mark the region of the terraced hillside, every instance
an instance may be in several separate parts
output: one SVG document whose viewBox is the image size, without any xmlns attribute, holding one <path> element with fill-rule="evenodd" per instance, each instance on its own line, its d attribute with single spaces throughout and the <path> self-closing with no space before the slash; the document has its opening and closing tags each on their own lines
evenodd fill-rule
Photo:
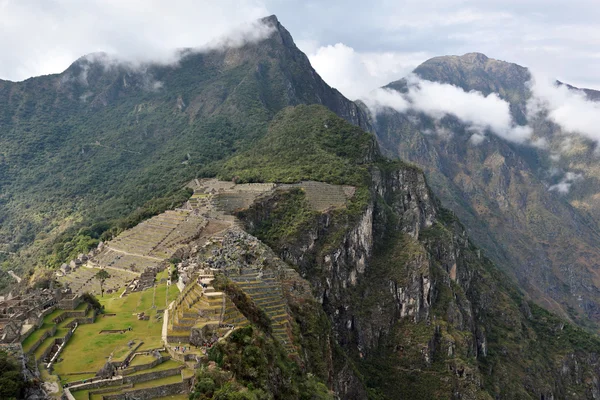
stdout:
<svg viewBox="0 0 600 400">
<path fill-rule="evenodd" d="M 187 285 L 175 302 L 169 315 L 167 338 L 168 343 L 190 343 L 196 346 L 211 343 L 223 336 L 236 327 L 248 325 L 248 321 L 222 292 L 215 291 L 213 287 L 206 284 L 202 286 L 199 280 L 212 281 L 212 275 L 205 275 L 194 279 Z"/>
<path fill-rule="evenodd" d="M 164 311 L 179 293 L 177 287 L 163 282 L 152 288 L 121 297 L 119 292 L 98 299 L 104 307 L 104 313 L 97 315 L 86 302 L 82 302 L 73 310 L 54 310 L 44 317 L 43 323 L 21 343 L 33 369 L 38 366 L 43 381 L 56 384 L 56 390 L 50 393 L 50 397 L 59 398 L 62 393 L 62 385 L 71 389 L 75 398 L 100 398 L 133 390 L 136 397 L 140 392 L 149 399 L 189 391 L 190 381 L 194 374 L 183 360 L 171 359 L 173 349 L 164 347 L 162 337 Z M 82 271 L 93 270 L 81 266 Z M 60 355 L 54 357 L 58 350 Z"/>
<path fill-rule="evenodd" d="M 77 384 L 68 387 L 68 391 L 76 400 L 99 400 L 115 398 L 119 396 L 127 396 L 124 398 L 156 398 L 160 396 L 174 395 L 189 392 L 194 371 L 181 362 L 175 361 L 165 352 L 155 352 L 153 353 L 135 353 L 126 368 L 120 370 L 120 375 L 108 380 L 102 380 L 94 384 L 94 382 Z"/>
<path fill-rule="evenodd" d="M 345 207 L 347 201 L 353 197 L 356 189 L 352 186 L 334 185 L 322 182 L 310 181 L 302 181 L 298 183 L 287 184 L 267 183 L 249 183 L 237 184 L 233 182 L 213 179 L 193 180 L 188 186 L 194 189 L 194 194 L 188 203 L 192 209 L 200 204 L 209 205 L 203 209 L 205 212 L 212 208 L 227 214 L 231 214 L 248 208 L 260 198 L 272 194 L 277 190 L 289 190 L 297 188 L 303 190 L 311 208 L 315 211 L 322 212 L 326 210 Z M 201 204 L 200 199 L 204 200 Z"/>
<path fill-rule="evenodd" d="M 59 281 L 70 288 L 72 292 L 81 294 L 86 293 L 90 293 L 96 295 L 101 295 L 101 288 L 100 281 L 95 276 L 101 268 L 84 267 L 80 267 L 75 270 L 63 276 L 59 277 Z M 132 271 L 115 269 L 110 268 L 109 271 L 110 277 L 104 281 L 103 286 L 105 293 L 109 294 L 123 288 L 131 281 L 140 275 Z"/>
<path fill-rule="evenodd" d="M 283 344 L 289 354 L 296 354 L 297 351 L 293 343 L 293 337 L 291 331 L 291 316 L 288 310 L 282 289 L 282 285 L 274 271 L 265 271 L 258 268 L 248 268 L 242 270 L 241 274 L 236 274 L 231 271 L 227 271 L 228 277 L 242 289 L 260 309 L 264 311 L 270 320 L 272 329 L 273 336 Z"/>
<path fill-rule="evenodd" d="M 148 267 L 156 266 L 173 255 L 178 249 L 199 236 L 207 221 L 189 210 L 169 210 L 137 225 L 133 228 L 122 233 L 112 240 L 104 244 L 100 252 L 90 260 L 90 264 L 98 266 L 137 272 L 142 272 Z"/>
</svg>

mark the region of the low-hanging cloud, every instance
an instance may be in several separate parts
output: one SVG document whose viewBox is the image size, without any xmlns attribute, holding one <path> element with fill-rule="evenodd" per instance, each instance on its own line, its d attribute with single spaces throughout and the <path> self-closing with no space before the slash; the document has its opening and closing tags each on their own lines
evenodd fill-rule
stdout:
<svg viewBox="0 0 600 400">
<path fill-rule="evenodd" d="M 330 85 L 334 87 L 351 100 L 362 98 L 374 88 L 380 87 L 409 73 L 418 65 L 430 56 L 423 52 L 360 52 L 342 43 L 320 47 L 310 43 L 299 42 L 301 49 L 306 52 L 312 65 L 322 78 Z"/>
<path fill-rule="evenodd" d="M 436 119 L 440 119 L 447 115 L 453 115 L 466 124 L 474 135 L 471 141 L 474 145 L 483 142 L 485 132 L 488 130 L 501 137 L 512 142 L 523 143 L 530 139 L 532 132 L 530 127 L 516 125 L 511 117 L 509 104 L 494 93 L 486 96 L 477 91 L 466 91 L 453 85 L 423 80 L 413 75 L 407 79 L 408 91 L 403 93 L 384 88 L 373 91 L 363 100 L 375 115 L 387 106 L 401 113 L 409 109 L 426 114 Z"/>
<path fill-rule="evenodd" d="M 260 18 L 270 14 L 261 0 L 228 0 L 198 2 L 193 0 L 85 0 L 32 0 L 28 1 L 0 0 L 0 47 L 9 57 L 2 58 L 0 65 L 0 79 L 20 80 L 32 76 L 64 71 L 73 61 L 86 54 L 97 52 L 105 52 L 120 60 L 135 64 L 148 62 L 175 63 L 179 54 L 176 49 L 189 48 L 204 50 L 243 44 L 247 40 L 259 40 L 269 31 L 255 22 Z"/>
<path fill-rule="evenodd" d="M 570 88 L 565 85 L 557 84 L 555 80 L 551 80 L 539 74 L 535 74 L 530 83 L 530 87 L 532 92 L 532 96 L 527 105 L 527 110 L 530 117 L 535 117 L 541 114 L 545 116 L 550 120 L 561 127 L 561 129 L 567 133 L 579 134 L 595 141 L 600 141 L 600 103 L 589 100 L 584 92 Z"/>
<path fill-rule="evenodd" d="M 569 193 L 571 187 L 575 182 L 583 180 L 584 178 L 582 174 L 571 172 L 567 172 L 561 180 L 556 184 L 550 186 L 548 191 L 555 191 L 559 193 L 565 194 Z"/>
</svg>

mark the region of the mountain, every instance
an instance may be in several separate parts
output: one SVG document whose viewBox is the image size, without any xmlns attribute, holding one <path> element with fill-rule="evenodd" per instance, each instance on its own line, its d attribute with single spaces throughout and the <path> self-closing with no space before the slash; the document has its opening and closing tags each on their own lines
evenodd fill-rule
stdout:
<svg viewBox="0 0 600 400">
<path fill-rule="evenodd" d="M 582 325 L 597 329 L 600 321 L 600 282 L 597 277 L 600 253 L 600 237 L 598 231 L 600 213 L 598 176 L 594 154 L 595 145 L 591 141 L 575 137 L 570 151 L 557 163 L 550 156 L 559 152 L 567 135 L 545 118 L 527 117 L 527 102 L 532 96 L 528 82 L 532 78 L 527 69 L 518 65 L 491 59 L 482 54 L 471 53 L 461 56 L 436 57 L 417 67 L 414 73 L 423 79 L 457 86 L 466 91 L 478 91 L 485 95 L 494 93 L 509 103 L 512 117 L 519 124 L 527 124 L 533 128 L 534 138 L 543 138 L 549 144 L 547 149 L 513 143 L 490 134 L 482 144 L 474 145 L 469 141 L 472 133 L 458 118 L 447 116 L 438 120 L 414 111 L 400 112 L 389 109 L 377 115 L 374 123 L 378 139 L 385 154 L 413 162 L 424 169 L 433 190 L 445 206 L 454 211 L 467 228 L 470 235 L 492 260 L 513 276 L 532 298 L 540 304 Z M 575 185 L 567 196 L 548 189 L 561 178 L 549 171 L 575 171 L 585 175 L 585 184 Z M 401 92 L 406 91 L 406 80 L 399 80 L 386 87 Z M 586 95 L 593 100 L 595 92 L 587 90 Z M 445 134 L 427 134 L 436 130 Z"/>
<path fill-rule="evenodd" d="M 241 182 L 295 182 L 312 179 L 339 185 L 354 185 L 355 191 L 345 207 L 316 212 L 310 205 L 316 195 L 307 190 L 281 191 L 260 198 L 250 208 L 237 212 L 247 230 L 265 243 L 309 281 L 314 296 L 331 322 L 335 353 L 329 375 L 335 392 L 342 398 L 485 399 L 593 398 L 599 391 L 597 384 L 599 339 L 551 314 L 527 299 L 512 282 L 471 242 L 465 229 L 452 212 L 443 208 L 430 189 L 422 171 L 411 165 L 385 158 L 369 135 L 344 121 L 322 106 L 312 105 L 284 109 L 274 119 L 265 137 L 253 147 L 227 160 L 220 171 L 221 178 L 234 177 Z M 315 339 L 308 329 L 304 340 Z M 303 325 L 303 317 L 297 317 L 297 322 Z"/>
<path fill-rule="evenodd" d="M 434 123 L 419 115 L 386 114 L 387 119 L 370 119 L 368 112 L 325 84 L 274 16 L 263 20 L 274 28 L 265 40 L 203 53 L 184 51 L 178 64 L 134 67 L 97 54 L 80 59 L 62 74 L 0 84 L 0 215 L 3 250 L 8 252 L 3 267 L 21 273 L 34 265 L 51 267 L 165 208 L 177 207 L 191 194 L 181 186 L 195 177 L 210 176 L 237 182 L 281 182 L 281 189 L 250 197 L 257 200 L 237 211 L 236 232 L 229 236 L 230 250 L 210 249 L 225 266 L 255 264 L 270 267 L 284 282 L 285 314 L 294 316 L 289 330 L 279 331 L 294 341 L 281 343 L 266 312 L 253 301 L 258 281 L 220 282 L 219 290 L 226 290 L 252 326 L 234 331 L 202 360 L 193 398 L 211 398 L 215 393 L 236 398 L 329 398 L 332 394 L 343 399 L 387 398 L 442 399 L 592 399 L 600 396 L 600 341 L 598 337 L 545 310 L 525 295 L 509 274 L 519 278 L 534 300 L 564 311 L 544 286 L 510 268 L 518 250 L 545 253 L 556 240 L 571 240 L 568 254 L 558 253 L 569 261 L 576 254 L 594 257 L 594 223 L 564 199 L 549 196 L 534 166 L 544 165 L 539 153 L 527 153 L 497 138 L 486 145 L 490 154 L 481 159 L 463 143 L 423 136 L 420 124 Z M 527 221 L 515 213 L 514 248 L 492 228 L 503 224 L 503 206 L 516 208 L 514 191 L 526 190 Z M 473 61 L 482 65 L 460 78 L 464 85 L 482 85 L 495 75 L 481 70 L 503 66 L 475 55 Z M 511 82 L 526 78 L 522 69 L 514 68 L 489 91 L 503 87 L 518 111 L 525 94 L 511 90 Z M 476 208 L 462 190 L 478 180 L 465 175 L 481 163 L 489 167 L 481 172 L 486 191 L 478 192 Z M 537 264 L 533 272 L 552 279 L 586 273 L 584 267 L 555 271 Z M 560 224 L 569 222 L 558 237 L 544 236 L 545 242 L 530 242 L 530 222 L 543 236 Z M 468 133 L 455 117 L 441 122 L 466 141 Z M 404 150 L 407 161 L 423 160 L 423 168 L 384 157 Z M 448 67 L 447 80 L 463 68 L 461 59 Z M 180 253 L 184 258 L 199 251 L 191 246 Z M 567 299 L 564 287 L 557 284 L 556 296 Z M 592 296 L 584 291 L 581 298 L 592 305 Z M 513 184 L 529 176 L 524 189 Z"/>
<path fill-rule="evenodd" d="M 183 51 L 177 65 L 150 64 L 134 66 L 115 60 L 104 54 L 93 54 L 79 59 L 61 74 L 38 77 L 19 82 L 0 81 L 0 254 L 4 259 L 4 270 L 12 269 L 21 274 L 35 265 L 55 266 L 96 244 L 102 236 L 115 233 L 111 228 L 126 224 L 121 219 L 133 213 L 156 212 L 179 201 L 185 193 L 172 194 L 209 164 L 243 149 L 265 134 L 268 122 L 278 111 L 289 105 L 318 103 L 324 105 L 354 124 L 369 130 L 364 114 L 358 107 L 326 84 L 311 67 L 307 57 L 296 47 L 289 33 L 273 15 L 261 21 L 271 27 L 272 33 L 264 40 L 205 52 Z M 166 195 L 160 205 L 146 201 Z M 3 275 L 4 284 L 13 278 Z"/>
</svg>

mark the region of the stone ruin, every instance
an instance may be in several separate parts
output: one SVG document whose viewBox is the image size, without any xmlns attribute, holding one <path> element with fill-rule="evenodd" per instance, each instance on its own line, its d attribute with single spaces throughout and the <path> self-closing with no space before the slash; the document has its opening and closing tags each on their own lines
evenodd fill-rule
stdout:
<svg viewBox="0 0 600 400">
<path fill-rule="evenodd" d="M 147 267 L 140 275 L 137 279 L 133 280 L 127 288 L 127 292 L 131 292 L 140 291 L 153 287 L 155 283 L 156 276 L 159 271 L 159 267 L 157 265 L 152 267 Z"/>
<path fill-rule="evenodd" d="M 35 289 L 17 296 L 9 296 L 0 303 L 0 343 L 13 343 L 19 341 L 22 335 L 26 332 L 28 327 L 32 327 L 38 324 L 42 317 L 42 313 L 46 310 L 55 305 L 62 299 L 64 295 L 60 290 L 42 289 Z"/>
</svg>

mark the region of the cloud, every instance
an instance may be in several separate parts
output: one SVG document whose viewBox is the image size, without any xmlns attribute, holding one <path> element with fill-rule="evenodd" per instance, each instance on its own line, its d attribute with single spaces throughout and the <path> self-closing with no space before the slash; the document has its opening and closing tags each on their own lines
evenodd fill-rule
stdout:
<svg viewBox="0 0 600 400">
<path fill-rule="evenodd" d="M 527 126 L 519 126 L 515 124 L 510 113 L 509 104 L 494 93 L 485 96 L 477 91 L 467 92 L 460 88 L 449 84 L 444 84 L 421 79 L 411 74 L 407 80 L 408 84 L 408 90 L 405 94 L 387 89 L 380 89 L 373 91 L 363 100 L 373 113 L 377 114 L 387 107 L 403 112 L 409 109 L 426 114 L 436 119 L 440 119 L 447 115 L 453 115 L 469 126 L 468 128 L 478 135 L 471 139 L 473 144 L 481 144 L 485 132 L 489 130 L 500 137 L 516 143 L 524 143 L 530 139 L 532 132 L 531 128 Z"/>
<path fill-rule="evenodd" d="M 549 187 L 549 191 L 555 191 L 560 193 L 565 194 L 569 192 L 571 187 L 575 182 L 583 180 L 583 175 L 581 174 L 571 172 L 567 172 L 560 182 Z"/>
<path fill-rule="evenodd" d="M 302 48 L 308 51 L 309 60 L 315 69 L 328 84 L 337 89 L 347 97 L 353 100 L 363 97 L 375 88 L 380 87 L 407 74 L 422 62 L 429 58 L 427 54 L 420 52 L 409 53 L 393 52 L 358 52 L 343 43 L 317 47 L 313 41 L 301 42 Z"/>
<path fill-rule="evenodd" d="M 570 89 L 564 85 L 557 85 L 554 80 L 549 79 L 539 74 L 535 74 L 530 84 L 532 92 L 532 98 L 528 101 L 527 110 L 530 117 L 546 116 L 550 120 L 558 125 L 567 133 L 579 134 L 596 142 L 600 140 L 600 103 L 588 100 L 584 92 Z M 563 151 L 568 151 L 572 145 L 569 141 L 563 144 Z"/>
<path fill-rule="evenodd" d="M 520 143 L 526 142 L 530 138 L 532 131 L 528 126 L 517 126 L 512 120 L 508 103 L 495 94 L 485 95 L 475 91 L 467 92 L 455 86 L 417 79 L 409 74 L 415 67 L 427 58 L 426 53 L 361 53 L 342 43 L 319 47 L 312 41 L 302 43 L 303 48 L 313 52 L 308 54 L 312 65 L 328 84 L 336 88 L 349 98 L 362 100 L 375 115 L 389 107 L 403 113 L 409 109 L 419 111 L 438 119 L 446 115 L 453 115 L 463 121 L 478 135 L 471 139 L 473 144 L 482 143 L 484 132 L 488 129 L 504 139 Z M 411 76 L 408 94 L 402 94 L 394 90 L 384 88 L 374 89 L 407 75 Z"/>
<path fill-rule="evenodd" d="M 20 80 L 34 75 L 62 72 L 75 60 L 86 54 L 97 52 L 105 52 L 132 63 L 155 62 L 170 63 L 177 59 L 176 49 L 187 48 L 212 48 L 228 45 L 239 45 L 245 40 L 257 40 L 266 32 L 252 23 L 269 14 L 267 7 L 259 0 L 230 0 L 210 1 L 180 0 L 87 0 L 83 2 L 78 0 L 0 0 L 0 49 L 4 55 L 0 59 L 0 78 L 5 79 Z"/>
<path fill-rule="evenodd" d="M 411 108 L 411 104 L 405 97 L 395 90 L 385 88 L 381 88 L 372 91 L 367 95 L 361 99 L 371 111 L 375 115 L 383 111 L 387 108 L 391 108 L 399 112 L 403 112 Z"/>
</svg>

